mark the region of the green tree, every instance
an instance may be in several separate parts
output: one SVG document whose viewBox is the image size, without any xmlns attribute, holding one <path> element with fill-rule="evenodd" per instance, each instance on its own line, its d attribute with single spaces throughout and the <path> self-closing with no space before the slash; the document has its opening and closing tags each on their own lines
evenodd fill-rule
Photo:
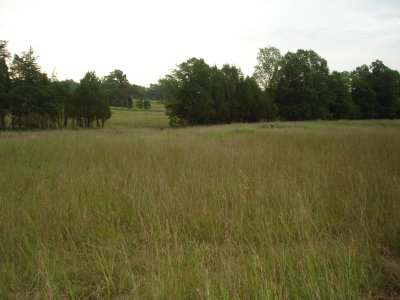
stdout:
<svg viewBox="0 0 400 300">
<path fill-rule="evenodd" d="M 57 113 L 56 120 L 58 128 L 66 128 L 67 126 L 69 117 L 71 117 L 72 109 L 72 102 L 73 94 L 76 89 L 78 84 L 72 80 L 63 80 L 65 81 L 52 80 L 51 85 L 51 96 L 53 97 L 56 108 Z"/>
<path fill-rule="evenodd" d="M 11 104 L 12 124 L 13 128 L 45 128 L 52 126 L 56 123 L 57 109 L 51 94 L 50 81 L 46 74 L 42 72 L 36 62 L 36 57 L 31 47 L 28 52 L 23 52 L 21 56 L 15 55 L 11 65 L 11 71 L 13 83 L 13 87 L 10 93 Z"/>
<path fill-rule="evenodd" d="M 211 68 L 205 63 L 203 59 L 192 58 L 182 63 L 172 73 L 160 81 L 160 84 L 175 98 L 166 105 L 166 106 L 171 125 L 188 124 L 188 125 L 209 124 L 215 119 L 215 110 L 211 95 Z"/>
<path fill-rule="evenodd" d="M 299 50 L 295 53 L 289 52 L 282 58 L 281 68 L 278 75 L 279 79 L 275 94 L 280 116 L 285 119 L 292 120 L 319 119 L 325 119 L 329 117 L 328 101 L 329 97 L 328 83 L 329 75 L 329 71 L 326 60 L 322 58 L 312 50 Z"/>
<path fill-rule="evenodd" d="M 393 118 L 397 115 L 399 108 L 399 100 L 398 96 L 399 84 L 399 72 L 391 69 L 384 65 L 382 61 L 377 60 L 371 64 L 370 69 L 371 70 L 370 77 L 370 82 L 371 86 L 375 93 L 376 97 L 376 101 L 378 105 L 377 112 L 377 116 L 380 118 Z"/>
<path fill-rule="evenodd" d="M 263 90 L 262 95 L 260 107 L 261 108 L 260 117 L 262 120 L 271 121 L 275 119 L 276 119 L 278 110 L 275 102 L 271 96 L 270 95 L 270 94 Z"/>
<path fill-rule="evenodd" d="M 281 64 L 282 56 L 279 49 L 270 46 L 268 47 L 259 49 L 257 56 L 257 64 L 254 68 L 254 72 L 253 76 L 257 82 L 262 88 L 262 89 L 266 91 L 270 91 L 275 88 L 277 83 L 280 65 Z"/>
<path fill-rule="evenodd" d="M 128 80 L 126 75 L 120 70 L 116 69 L 108 75 L 103 78 L 103 86 L 107 92 L 110 105 L 115 106 L 131 108 L 132 107 L 131 86 Z"/>
<path fill-rule="evenodd" d="M 145 110 L 149 110 L 151 108 L 151 104 L 149 100 L 147 98 L 143 100 L 143 107 Z"/>
<path fill-rule="evenodd" d="M 111 114 L 108 99 L 105 91 L 102 86 L 101 82 L 94 72 L 87 72 L 85 76 L 81 79 L 79 87 L 77 88 L 73 98 L 73 110 L 72 114 L 77 121 L 80 127 L 92 127 L 95 120 L 100 127 L 100 120 L 103 126 L 105 121 L 111 117 Z"/>
<path fill-rule="evenodd" d="M 228 122 L 229 118 L 229 109 L 227 103 L 227 84 L 225 74 L 215 66 L 211 68 L 211 97 L 214 104 L 215 118 L 215 123 L 223 123 Z"/>
<path fill-rule="evenodd" d="M 6 125 L 5 123 L 5 119 L 8 112 L 9 106 L 9 92 L 11 88 L 11 81 L 10 74 L 7 62 L 10 58 L 10 53 L 8 52 L 7 43 L 9 42 L 1 40 L 0 43 L 0 129 L 4 129 Z"/>
<path fill-rule="evenodd" d="M 239 115 L 240 117 L 239 121 L 244 122 L 254 122 L 260 120 L 262 116 L 261 106 L 263 98 L 262 92 L 256 81 L 252 78 L 247 76 L 244 80 L 240 82 L 238 92 Z"/>
<path fill-rule="evenodd" d="M 239 106 L 239 97 L 241 85 L 244 80 L 244 76 L 240 69 L 236 67 L 225 64 L 221 70 L 225 77 L 226 88 L 225 95 L 225 100 L 228 112 L 227 122 L 241 121 L 241 114 Z"/>
<path fill-rule="evenodd" d="M 226 65 L 220 70 L 215 66 L 210 68 L 202 59 L 192 58 L 181 64 L 175 70 L 160 81 L 160 86 L 174 96 L 173 100 L 168 102 L 166 106 L 171 125 L 190 125 L 224 123 L 235 121 L 246 122 L 251 122 L 269 118 L 272 114 L 269 99 L 263 92 L 254 78 L 250 77 L 245 78 L 239 69 L 233 66 Z"/>
<path fill-rule="evenodd" d="M 144 100 L 142 99 L 137 99 L 135 102 L 136 107 L 139 109 L 143 109 L 144 107 Z"/>
<path fill-rule="evenodd" d="M 147 90 L 145 87 L 133 84 L 131 84 L 130 87 L 130 93 L 132 98 L 134 99 L 138 99 L 142 100 L 146 99 L 147 94 Z"/>
<path fill-rule="evenodd" d="M 173 97 L 159 84 L 150 84 L 150 86 L 147 90 L 146 88 L 146 98 L 152 100 L 158 100 L 162 101 L 169 100 Z"/>
<path fill-rule="evenodd" d="M 356 68 L 351 74 L 351 93 L 353 101 L 356 105 L 357 111 L 357 117 L 365 119 L 376 118 L 378 117 L 378 104 L 376 94 L 371 84 L 371 74 L 368 65 L 363 65 Z"/>
<path fill-rule="evenodd" d="M 329 98 L 329 107 L 330 115 L 332 119 L 346 119 L 355 117 L 355 105 L 352 99 L 351 94 L 351 84 L 348 72 L 339 72 L 335 71 L 330 74 L 328 84 L 330 97 Z"/>
</svg>

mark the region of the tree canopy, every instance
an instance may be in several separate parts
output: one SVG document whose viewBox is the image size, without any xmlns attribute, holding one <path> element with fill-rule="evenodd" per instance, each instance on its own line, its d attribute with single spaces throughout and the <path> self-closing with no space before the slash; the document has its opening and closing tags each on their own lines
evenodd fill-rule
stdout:
<svg viewBox="0 0 400 300">
<path fill-rule="evenodd" d="M 11 56 L 8 51 L 6 41 L 0 41 L 0 129 L 31 129 L 64 128 L 68 126 L 68 119 L 82 127 L 92 127 L 95 120 L 99 127 L 104 125 L 105 121 L 111 117 L 108 99 L 100 81 L 93 72 L 88 72 L 79 84 L 71 80 L 59 81 L 54 73 L 50 78 L 41 69 L 37 63 L 37 59 L 32 48 L 20 55 L 15 54 L 10 63 Z"/>
<path fill-rule="evenodd" d="M 102 82 L 104 88 L 107 92 L 110 105 L 115 106 L 125 106 L 129 108 L 133 107 L 132 106 L 131 87 L 126 75 L 120 70 L 116 69 L 108 75 L 104 77 Z"/>
<path fill-rule="evenodd" d="M 253 77 L 244 77 L 240 70 L 232 66 L 226 65 L 220 70 L 216 66 L 210 67 L 203 59 L 191 58 L 181 64 L 167 76 L 160 80 L 160 84 L 173 98 L 167 103 L 167 113 L 170 119 L 171 125 L 187 124 L 188 125 L 211 124 L 244 121 L 248 122 L 257 121 L 269 116 L 267 95 L 263 92 Z"/>
<path fill-rule="evenodd" d="M 130 83 L 123 71 L 116 69 L 101 79 L 92 71 L 86 73 L 79 83 L 69 80 L 59 81 L 55 73 L 49 77 L 39 66 L 33 49 L 11 56 L 8 50 L 8 42 L 0 40 L 0 129 L 32 129 L 65 128 L 71 125 L 84 127 L 103 126 L 111 116 L 110 105 L 132 108 L 134 99 L 137 107 L 147 109 L 151 106 L 149 99 L 164 101 L 171 126 L 186 125 L 216 124 L 235 122 L 253 122 L 278 118 L 285 120 L 400 118 L 400 73 L 396 70 L 392 70 L 378 59 L 369 65 L 363 65 L 350 72 L 330 72 L 327 61 L 314 51 L 301 49 L 282 55 L 279 49 L 270 46 L 259 50 L 253 76 L 245 76 L 238 67 L 226 64 L 221 68 L 209 65 L 201 58 L 191 58 L 183 62 L 168 74 L 148 88 Z"/>
<path fill-rule="evenodd" d="M 378 60 L 374 62 L 369 66 L 363 65 L 350 72 L 329 72 L 327 61 L 312 50 L 298 50 L 294 52 L 289 52 L 280 57 L 280 51 L 273 47 L 261 49 L 257 58 L 259 62 L 255 68 L 254 76 L 259 84 L 266 90 L 272 99 L 271 103 L 277 107 L 279 117 L 286 120 L 330 119 L 379 118 L 394 118 L 400 116 L 400 76 L 398 71 L 392 70 Z"/>
</svg>

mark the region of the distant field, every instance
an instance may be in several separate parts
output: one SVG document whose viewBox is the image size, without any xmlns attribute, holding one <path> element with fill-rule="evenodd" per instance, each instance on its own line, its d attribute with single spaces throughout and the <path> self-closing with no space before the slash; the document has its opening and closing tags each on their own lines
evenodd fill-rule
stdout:
<svg viewBox="0 0 400 300">
<path fill-rule="evenodd" d="M 246 124 L 170 129 L 163 110 L 146 112 L 113 109 L 112 118 L 103 129 L 86 129 L 31 132 L 0 132 L 0 299 L 93 299 L 98 298 L 133 299 L 331 299 L 388 298 L 400 295 L 400 121 L 354 121 L 276 122 L 273 130 L 268 123 Z"/>
<path fill-rule="evenodd" d="M 167 128 L 169 123 L 167 117 L 165 113 L 165 107 L 163 104 L 156 101 L 151 101 L 151 108 L 148 110 L 139 110 L 135 108 L 130 110 L 126 108 L 118 107 L 111 107 L 112 116 L 110 120 L 107 125 L 113 129 L 116 127 L 121 127 L 118 129 L 149 128 Z"/>
<path fill-rule="evenodd" d="M 111 107 L 111 109 L 116 110 L 136 111 L 141 111 L 146 110 L 145 111 L 158 112 L 164 112 L 165 110 L 165 106 L 163 102 L 159 101 L 150 100 L 151 107 L 149 109 L 145 110 L 145 109 L 140 109 L 136 107 L 136 102 L 139 100 L 133 100 L 133 107 L 130 109 L 129 109 L 125 107 Z"/>
</svg>

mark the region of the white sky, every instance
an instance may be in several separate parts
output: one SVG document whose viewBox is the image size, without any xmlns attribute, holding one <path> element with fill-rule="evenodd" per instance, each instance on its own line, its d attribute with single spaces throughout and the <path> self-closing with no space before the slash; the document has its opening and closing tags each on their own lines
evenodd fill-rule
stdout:
<svg viewBox="0 0 400 300">
<path fill-rule="evenodd" d="M 393 69 L 400 70 L 400 0 L 201 0 L 144 0 L 140 1 L 116 0 L 110 1 L 92 0 L 0 0 L 0 39 L 9 40 L 9 49 L 12 54 L 19 54 L 32 46 L 43 70 L 49 74 L 55 69 L 59 79 L 72 78 L 78 82 L 88 70 L 95 70 L 98 76 L 103 76 L 117 68 L 126 73 L 131 83 L 147 86 L 156 82 L 178 64 L 191 57 L 204 58 L 208 64 L 221 66 L 225 63 L 237 65 L 247 75 L 251 75 L 255 66 L 258 49 L 270 45 L 279 48 L 282 53 L 299 49 L 312 49 L 327 60 L 331 70 L 352 70 L 356 67 L 379 59 Z"/>
</svg>

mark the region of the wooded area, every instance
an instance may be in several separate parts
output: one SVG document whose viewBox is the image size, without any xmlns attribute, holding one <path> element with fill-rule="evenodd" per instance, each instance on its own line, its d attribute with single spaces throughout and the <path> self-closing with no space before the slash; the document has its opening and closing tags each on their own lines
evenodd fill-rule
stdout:
<svg viewBox="0 0 400 300">
<path fill-rule="evenodd" d="M 216 66 L 210 66 L 202 59 L 192 58 L 180 64 L 177 68 L 160 80 L 158 84 L 152 84 L 147 88 L 129 83 L 126 75 L 119 69 L 100 79 L 94 72 L 87 72 L 78 84 L 72 80 L 59 81 L 54 73 L 49 78 L 38 65 L 32 48 L 20 55 L 14 55 L 12 60 L 7 48 L 7 41 L 0 41 L 0 129 L 64 128 L 69 125 L 83 127 L 104 126 L 105 121 L 111 117 L 110 106 L 133 107 L 133 99 L 138 99 L 136 106 L 140 109 L 148 109 L 150 105 L 148 99 L 165 101 L 167 112 L 171 126 L 230 123 L 235 122 L 252 122 L 278 119 L 287 120 L 340 119 L 367 119 L 400 118 L 400 74 L 377 60 L 369 66 L 363 65 L 350 72 L 330 72 L 327 61 L 312 50 L 299 50 L 281 55 L 279 49 L 272 47 L 260 49 L 257 57 L 258 63 L 252 76 L 244 76 L 239 68 L 226 64 L 220 69 Z"/>
<path fill-rule="evenodd" d="M 201 59 L 193 58 L 186 61 L 160 81 L 160 85 L 173 96 L 166 108 L 172 125 L 181 124 L 208 124 L 238 122 L 249 122 L 279 118 L 283 120 L 344 119 L 391 119 L 400 117 L 400 75 L 398 71 L 392 70 L 377 60 L 369 66 L 365 65 L 358 67 L 353 72 L 330 72 L 327 61 L 312 50 L 299 50 L 282 55 L 277 48 L 269 47 L 260 50 L 257 57 L 258 63 L 252 77 L 244 77 L 240 69 L 225 64 L 220 71 L 216 66 L 210 67 Z"/>
<path fill-rule="evenodd" d="M 37 59 L 32 48 L 20 55 L 15 54 L 12 60 L 7 47 L 7 41 L 0 41 L 0 129 L 38 129 L 75 127 L 76 126 L 89 128 L 94 126 L 103 127 L 105 123 L 111 116 L 110 105 L 132 108 L 133 98 L 141 100 L 143 108 L 149 108 L 149 103 L 143 99 L 147 98 L 147 89 L 137 85 L 130 84 L 123 72 L 119 70 L 115 70 L 103 78 L 99 78 L 94 71 L 88 71 L 79 83 L 72 80 L 59 81 L 54 73 L 49 77 L 37 64 Z"/>
</svg>

